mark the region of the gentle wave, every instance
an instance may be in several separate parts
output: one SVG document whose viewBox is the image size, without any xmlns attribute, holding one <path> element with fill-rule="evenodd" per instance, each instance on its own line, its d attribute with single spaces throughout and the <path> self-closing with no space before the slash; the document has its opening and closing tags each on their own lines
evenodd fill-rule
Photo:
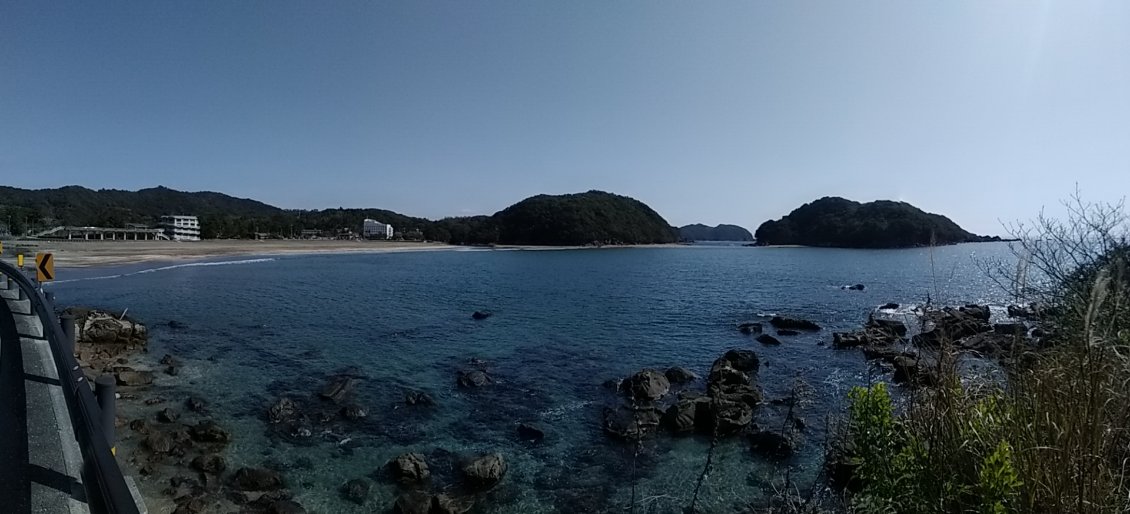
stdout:
<svg viewBox="0 0 1130 514">
<path fill-rule="evenodd" d="M 191 267 L 217 266 L 224 265 L 250 264 L 275 261 L 277 259 L 271 258 L 258 258 L 256 259 L 249 259 L 229 261 L 207 262 L 200 262 L 180 264 L 148 269 L 126 274 L 126 276 L 131 275 L 142 274 L 175 269 Z"/>
<path fill-rule="evenodd" d="M 254 259 L 248 259 L 228 261 L 206 262 L 199 262 L 180 264 L 147 269 L 128 273 L 72 279 L 61 280 L 45 283 L 44 285 L 62 284 L 69 283 L 86 281 L 115 279 L 130 276 L 190 267 L 198 267 L 227 265 L 250 264 L 275 261 L 275 258 L 256 258 Z"/>
</svg>

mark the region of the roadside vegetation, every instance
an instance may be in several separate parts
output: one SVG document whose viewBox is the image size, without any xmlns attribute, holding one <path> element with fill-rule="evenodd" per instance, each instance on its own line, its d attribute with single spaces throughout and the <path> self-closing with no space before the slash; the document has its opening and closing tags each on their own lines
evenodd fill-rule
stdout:
<svg viewBox="0 0 1130 514">
<path fill-rule="evenodd" d="M 1089 204 L 1076 197 L 1069 202 L 1070 218 L 1062 222 L 1042 216 L 1030 224 L 1010 227 L 1019 241 L 1013 245 L 1019 266 L 989 263 L 988 271 L 1021 302 L 1026 303 L 1038 336 L 1028 341 L 1020 334 L 1009 355 L 997 359 L 998 373 L 973 373 L 964 364 L 969 358 L 945 340 L 934 354 L 932 385 L 914 388 L 904 402 L 894 400 L 883 382 L 851 390 L 847 418 L 828 458 L 831 477 L 839 480 L 851 511 L 865 513 L 983 513 L 1042 512 L 1105 513 L 1130 512 L 1130 247 L 1123 205 Z"/>
</svg>

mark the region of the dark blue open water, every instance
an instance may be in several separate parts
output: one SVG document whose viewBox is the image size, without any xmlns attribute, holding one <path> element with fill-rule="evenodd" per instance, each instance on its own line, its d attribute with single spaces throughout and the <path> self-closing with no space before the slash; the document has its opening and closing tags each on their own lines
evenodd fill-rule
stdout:
<svg viewBox="0 0 1130 514">
<path fill-rule="evenodd" d="M 192 392 L 210 399 L 213 411 L 236 435 L 228 452 L 230 468 L 263 464 L 282 467 L 299 502 L 315 512 L 366 512 L 391 505 L 396 487 L 380 481 L 364 508 L 341 500 L 337 489 L 347 480 L 372 475 L 392 457 L 410 450 L 438 458 L 499 451 L 511 462 L 508 476 L 483 507 L 486 512 L 553 512 L 628 505 L 634 475 L 638 495 L 659 513 L 686 507 L 705 458 L 706 439 L 663 435 L 647 443 L 633 467 L 632 446 L 608 439 L 599 429 L 600 409 L 610 398 L 600 383 L 646 367 L 684 366 L 704 376 L 712 361 L 730 347 L 752 348 L 762 356 L 759 383 L 768 399 L 785 397 L 800 378 L 809 399 L 798 411 L 809 422 L 800 455 L 781 465 L 754 457 L 740 437 L 721 444 L 699 500 L 706 511 L 721 512 L 764 498 L 788 465 L 803 488 L 818 472 L 827 415 L 837 412 L 848 388 L 866 381 L 867 365 L 858 351 L 831 349 L 831 331 L 858 328 L 872 308 L 883 303 L 920 304 L 930 295 L 936 303 L 1003 303 L 1007 298 L 981 272 L 976 259 L 1008 255 L 1004 244 L 970 244 L 930 249 L 856 250 L 719 246 L 542 251 L 464 251 L 276 257 L 224 263 L 62 270 L 53 288 L 62 304 L 125 309 L 151 326 L 151 359 L 170 352 L 186 362 L 179 377 L 160 375 L 154 392 L 177 400 Z M 366 376 L 357 397 L 371 412 L 369 420 L 308 446 L 270 439 L 262 412 L 281 393 L 316 391 L 326 374 L 354 365 Z M 804 317 L 826 327 L 819 334 L 785 337 L 781 346 L 766 347 L 739 333 L 734 326 L 775 313 Z M 455 373 L 473 356 L 487 361 L 498 384 L 471 392 L 455 388 Z M 432 411 L 395 408 L 407 388 L 430 391 L 440 404 Z M 547 441 L 537 446 L 516 439 L 515 424 L 534 420 L 548 429 Z M 754 421 L 771 427 L 781 422 L 784 407 L 764 405 Z M 476 322 L 469 315 L 480 308 L 494 311 L 494 317 Z M 866 291 L 843 291 L 841 284 L 865 283 Z M 336 443 L 341 437 L 351 437 L 351 451 Z M 187 324 L 185 329 L 168 328 L 171 319 Z M 154 494 L 166 485 L 142 484 Z"/>
</svg>

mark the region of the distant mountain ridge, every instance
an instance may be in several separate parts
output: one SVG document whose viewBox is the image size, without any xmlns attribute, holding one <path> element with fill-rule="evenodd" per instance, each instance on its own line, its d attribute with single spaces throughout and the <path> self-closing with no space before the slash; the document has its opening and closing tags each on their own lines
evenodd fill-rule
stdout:
<svg viewBox="0 0 1130 514">
<path fill-rule="evenodd" d="M 970 242 L 1001 241 L 999 237 L 980 236 L 966 231 L 945 216 L 926 212 L 907 203 L 883 200 L 866 203 L 861 203 L 838 197 L 825 197 L 801 206 L 779 220 L 766 221 L 754 232 L 758 245 L 794 245 L 855 248 L 897 248 L 933 245 L 943 245 Z"/>
<path fill-rule="evenodd" d="M 754 237 L 748 230 L 742 227 L 734 225 L 722 224 L 712 227 L 702 224 L 691 224 L 679 228 L 679 239 L 686 241 L 753 241 Z"/>
<path fill-rule="evenodd" d="M 627 244 L 671 243 L 677 239 L 677 232 L 660 215 L 644 203 L 629 197 L 599 191 L 562 195 L 537 195 L 521 201 L 491 216 L 452 217 L 434 221 L 380 209 L 344 209 L 302 210 L 284 209 L 261 202 L 214 192 L 184 192 L 164 187 L 127 191 L 109 189 L 93 190 L 78 186 L 69 186 L 53 189 L 31 190 L 0 186 L 0 225 L 11 224 L 12 233 L 23 234 L 28 222 L 41 228 L 57 225 L 119 227 L 129 223 L 155 224 L 162 215 L 175 214 L 197 215 L 201 221 L 202 236 L 206 238 L 243 238 L 265 233 L 287 236 L 311 229 L 333 234 L 342 228 L 360 229 L 362 219 L 371 218 L 392 224 L 404 237 L 464 244 L 520 244 L 543 245 Z"/>
</svg>

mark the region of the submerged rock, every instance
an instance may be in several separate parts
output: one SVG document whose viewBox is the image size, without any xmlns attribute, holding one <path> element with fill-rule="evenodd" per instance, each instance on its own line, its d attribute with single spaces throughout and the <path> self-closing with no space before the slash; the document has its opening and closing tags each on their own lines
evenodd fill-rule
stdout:
<svg viewBox="0 0 1130 514">
<path fill-rule="evenodd" d="M 393 512 L 396 514 L 429 514 L 432 508 L 433 500 L 433 495 L 423 491 L 409 491 L 398 496 L 393 505 Z"/>
<path fill-rule="evenodd" d="M 656 428 L 660 423 L 661 416 L 658 410 L 653 408 L 643 408 L 634 410 L 624 406 L 617 408 L 606 407 L 604 410 L 602 427 L 606 433 L 625 439 L 639 439 Z"/>
<path fill-rule="evenodd" d="M 535 442 L 541 442 L 545 436 L 545 432 L 537 425 L 529 423 L 520 423 L 517 428 L 517 432 L 520 439 Z"/>
<path fill-rule="evenodd" d="M 359 381 L 358 379 L 350 376 L 339 376 L 331 379 L 331 381 L 323 388 L 319 394 L 322 398 L 327 399 L 336 403 L 341 403 L 350 392 L 355 388 Z"/>
<path fill-rule="evenodd" d="M 474 507 L 475 503 L 474 497 L 461 497 L 451 496 L 445 493 L 441 493 L 433 497 L 433 501 L 431 509 L 431 514 L 464 514 L 470 511 Z"/>
<path fill-rule="evenodd" d="M 468 484 L 475 489 L 484 490 L 492 488 L 500 482 L 507 470 L 507 465 L 502 455 L 498 453 L 494 453 L 481 456 L 475 459 L 463 466 L 462 470 Z"/>
<path fill-rule="evenodd" d="M 292 500 L 276 500 L 267 506 L 267 514 L 307 514 L 307 511 L 300 505 Z"/>
<path fill-rule="evenodd" d="M 300 417 L 300 411 L 298 405 L 290 398 L 283 397 L 279 399 L 272 405 L 268 409 L 268 419 L 270 423 L 274 424 L 293 421 Z"/>
<path fill-rule="evenodd" d="M 407 453 L 399 456 L 388 463 L 388 469 L 394 480 L 402 484 L 414 484 L 426 481 L 430 476 L 430 471 L 424 456 L 418 453 Z"/>
<path fill-rule="evenodd" d="M 212 443 L 227 443 L 231 441 L 231 434 L 215 422 L 211 420 L 205 420 L 189 428 L 188 432 L 192 439 L 199 442 Z"/>
<path fill-rule="evenodd" d="M 772 346 L 781 344 L 780 340 L 771 335 L 767 334 L 761 334 L 756 338 L 758 342 L 763 343 L 761 344 Z"/>
<path fill-rule="evenodd" d="M 207 405 L 205 401 L 197 397 L 189 397 L 184 404 L 193 412 L 202 413 L 207 411 Z"/>
<path fill-rule="evenodd" d="M 275 491 L 283 488 L 283 481 L 281 475 L 275 471 L 263 468 L 252 468 L 244 467 L 236 471 L 233 478 L 233 482 L 236 488 L 242 491 Z"/>
<path fill-rule="evenodd" d="M 171 423 L 175 422 L 179 418 L 179 414 L 175 411 L 170 408 L 165 408 L 158 412 L 157 417 L 157 421 L 164 423 Z"/>
<path fill-rule="evenodd" d="M 428 393 L 417 391 L 410 391 L 405 393 L 405 403 L 410 406 L 432 406 L 436 404 L 434 400 Z"/>
<path fill-rule="evenodd" d="M 368 497 L 370 490 L 370 484 L 367 480 L 361 479 L 354 479 L 345 483 L 342 487 L 342 496 L 348 500 L 361 506 Z"/>
<path fill-rule="evenodd" d="M 203 473 L 217 475 L 223 472 L 226 468 L 226 462 L 222 455 L 214 454 L 207 454 L 205 455 L 197 456 L 191 463 L 192 468 Z"/>
<path fill-rule="evenodd" d="M 458 386 L 464 388 L 474 388 L 483 387 L 491 384 L 494 382 L 485 371 L 480 370 L 460 371 L 457 381 Z"/>
<path fill-rule="evenodd" d="M 357 404 L 350 404 L 343 407 L 340 412 L 343 417 L 349 420 L 356 421 L 367 417 L 367 411 L 361 406 Z"/>
<path fill-rule="evenodd" d="M 817 331 L 821 330 L 821 327 L 815 323 L 807 320 L 776 316 L 770 320 L 770 324 L 779 329 L 787 329 L 809 331 Z"/>
<path fill-rule="evenodd" d="M 489 311 L 475 311 L 472 315 L 473 320 L 483 320 L 490 317 L 494 314 Z"/>
<path fill-rule="evenodd" d="M 749 438 L 752 451 L 757 454 L 773 459 L 784 459 L 792 456 L 795 452 L 795 443 L 792 438 L 786 436 L 780 433 L 762 430 L 750 434 Z"/>
<path fill-rule="evenodd" d="M 125 386 L 139 386 L 152 384 L 154 379 L 153 373 L 150 371 L 135 370 L 127 368 L 116 373 L 116 381 L 118 385 Z"/>
<path fill-rule="evenodd" d="M 174 442 L 170 436 L 166 433 L 161 432 L 157 432 L 146 437 L 144 444 L 153 453 L 161 454 L 170 453 L 174 447 Z"/>
<path fill-rule="evenodd" d="M 761 333 L 763 330 L 763 324 L 758 322 L 753 322 L 749 323 L 743 323 L 738 326 L 739 331 L 744 334 L 748 334 Z"/>
<path fill-rule="evenodd" d="M 901 304 L 895 303 L 888 303 L 879 307 L 880 310 L 895 310 L 899 309 L 900 305 Z"/>
<path fill-rule="evenodd" d="M 780 336 L 795 336 L 799 335 L 799 332 L 795 330 L 787 329 L 778 329 L 776 333 Z"/>
</svg>

